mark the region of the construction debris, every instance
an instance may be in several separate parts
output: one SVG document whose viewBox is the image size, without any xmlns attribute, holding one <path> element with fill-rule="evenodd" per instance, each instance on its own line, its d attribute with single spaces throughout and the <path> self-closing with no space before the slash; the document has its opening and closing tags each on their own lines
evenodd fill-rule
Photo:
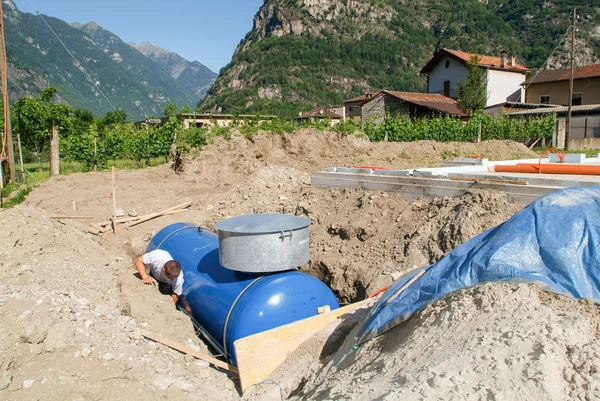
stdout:
<svg viewBox="0 0 600 401">
<path fill-rule="evenodd" d="M 122 228 L 127 229 L 159 217 L 179 213 L 184 211 L 191 206 L 193 202 L 190 201 L 156 213 L 140 216 L 116 219 L 116 228 Z M 88 232 L 89 233 L 94 235 L 105 234 L 113 230 L 113 221 L 112 219 L 89 225 Z"/>
</svg>

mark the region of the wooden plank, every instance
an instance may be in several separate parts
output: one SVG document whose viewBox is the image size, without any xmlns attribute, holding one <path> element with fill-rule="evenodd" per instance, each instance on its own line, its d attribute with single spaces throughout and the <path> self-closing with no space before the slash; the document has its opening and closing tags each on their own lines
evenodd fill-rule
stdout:
<svg viewBox="0 0 600 401">
<path fill-rule="evenodd" d="M 123 225 L 122 227 L 125 228 L 129 228 L 153 219 L 167 214 L 168 213 L 191 206 L 192 202 L 191 201 L 180 205 L 149 215 L 137 221 Z"/>
<path fill-rule="evenodd" d="M 489 183 L 501 183 L 517 185 L 529 185 L 529 181 L 515 180 L 505 179 L 483 178 L 458 177 L 450 177 L 449 179 L 453 181 L 461 181 L 475 183 L 480 183 L 484 184 Z"/>
<path fill-rule="evenodd" d="M 66 215 L 64 216 L 53 216 L 49 218 L 54 219 L 63 219 L 82 220 L 90 220 L 94 218 L 91 216 L 72 216 Z"/>
<path fill-rule="evenodd" d="M 142 334 L 143 336 L 153 341 L 160 343 L 176 350 L 183 353 L 188 354 L 198 359 L 200 359 L 220 368 L 224 369 L 233 373 L 238 373 L 238 369 L 234 366 L 228 364 L 222 361 L 205 354 L 203 354 L 183 345 L 165 337 L 159 334 L 157 334 L 142 330 Z"/>
<path fill-rule="evenodd" d="M 368 299 L 338 309 L 266 331 L 242 338 L 234 342 L 236 357 L 239 373 L 241 389 L 244 391 L 251 386 L 264 380 L 283 363 L 288 356 L 292 353 L 305 341 L 343 315 L 365 306 L 372 300 Z"/>
</svg>

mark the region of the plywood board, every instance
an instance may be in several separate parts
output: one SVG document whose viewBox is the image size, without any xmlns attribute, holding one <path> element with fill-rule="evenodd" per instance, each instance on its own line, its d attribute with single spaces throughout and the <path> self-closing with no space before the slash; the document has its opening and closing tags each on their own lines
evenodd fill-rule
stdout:
<svg viewBox="0 0 600 401">
<path fill-rule="evenodd" d="M 321 314 L 286 325 L 237 340 L 234 344 L 242 392 L 253 385 L 263 381 L 283 363 L 288 356 L 292 353 L 305 341 L 343 315 L 365 306 L 372 300 L 368 299 L 325 313 Z"/>
</svg>

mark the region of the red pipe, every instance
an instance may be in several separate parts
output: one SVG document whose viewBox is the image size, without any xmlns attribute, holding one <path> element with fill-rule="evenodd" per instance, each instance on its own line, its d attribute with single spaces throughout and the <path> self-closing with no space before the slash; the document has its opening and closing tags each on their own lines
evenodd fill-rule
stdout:
<svg viewBox="0 0 600 401">
<path fill-rule="evenodd" d="M 493 168 L 495 172 L 531 173 L 556 174 L 590 175 L 600 175 L 600 165 L 587 165 L 575 164 L 553 163 L 549 164 L 525 163 L 514 165 L 497 165 Z"/>
</svg>

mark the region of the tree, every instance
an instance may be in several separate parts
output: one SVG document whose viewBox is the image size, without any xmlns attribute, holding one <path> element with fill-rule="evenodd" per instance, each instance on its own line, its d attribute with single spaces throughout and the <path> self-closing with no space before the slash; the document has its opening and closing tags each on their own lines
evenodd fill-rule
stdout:
<svg viewBox="0 0 600 401">
<path fill-rule="evenodd" d="M 127 123 L 128 117 L 128 111 L 121 109 L 116 109 L 113 111 L 108 111 L 105 116 L 99 119 L 98 124 L 99 128 L 103 129 L 107 127 L 111 127 L 117 124 Z"/>
<path fill-rule="evenodd" d="M 53 87 L 48 87 L 41 92 L 41 94 L 33 98 L 26 96 L 22 98 L 13 106 L 12 113 L 13 130 L 20 134 L 23 146 L 30 151 L 37 154 L 41 170 L 41 155 L 45 147 L 50 141 L 53 129 L 63 130 L 67 129 L 71 112 L 71 107 L 66 104 L 58 104 L 52 103 L 52 99 L 57 90 Z"/>
<path fill-rule="evenodd" d="M 466 65 L 468 72 L 466 79 L 463 81 L 458 83 L 456 90 L 458 107 L 466 114 L 470 116 L 480 111 L 486 106 L 487 100 L 487 73 L 485 69 L 479 66 L 480 57 L 474 55 Z"/>
<path fill-rule="evenodd" d="M 163 112 L 165 116 L 169 117 L 173 117 L 176 116 L 177 112 L 177 105 L 172 103 L 169 103 L 165 105 L 164 110 Z"/>
</svg>

